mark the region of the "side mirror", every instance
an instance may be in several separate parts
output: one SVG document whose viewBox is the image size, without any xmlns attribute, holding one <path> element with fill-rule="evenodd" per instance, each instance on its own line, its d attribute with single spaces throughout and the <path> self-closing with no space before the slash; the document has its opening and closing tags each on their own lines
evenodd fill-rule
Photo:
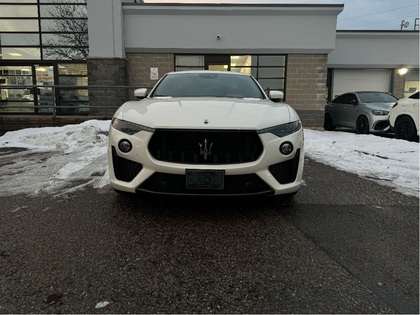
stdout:
<svg viewBox="0 0 420 315">
<path fill-rule="evenodd" d="M 134 91 L 134 95 L 138 100 L 147 97 L 147 88 L 139 88 Z"/>
<path fill-rule="evenodd" d="M 352 100 L 351 99 L 350 104 L 356 106 L 354 105 L 358 105 L 358 104 L 357 100 Z"/>
<path fill-rule="evenodd" d="M 276 90 L 270 90 L 268 94 L 269 99 L 273 101 L 274 102 L 282 102 L 282 101 L 284 97 L 284 93 L 282 91 Z"/>
</svg>

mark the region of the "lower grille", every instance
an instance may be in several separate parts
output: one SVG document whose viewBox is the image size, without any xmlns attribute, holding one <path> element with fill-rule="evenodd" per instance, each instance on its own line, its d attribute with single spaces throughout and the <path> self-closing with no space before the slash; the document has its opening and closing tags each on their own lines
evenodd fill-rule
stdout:
<svg viewBox="0 0 420 315">
<path fill-rule="evenodd" d="M 255 131 L 213 130 L 156 130 L 148 146 L 148 150 L 155 159 L 168 162 L 192 164 L 230 164 L 245 163 L 255 161 L 259 158 L 264 148 L 258 135 Z"/>
<path fill-rule="evenodd" d="M 168 194 L 191 195 L 224 195 L 228 196 L 237 195 L 248 195 L 269 194 L 273 193 L 272 189 L 260 178 L 255 174 L 229 176 L 225 176 L 224 181 L 224 189 L 220 190 L 208 189 L 186 189 L 186 176 L 182 175 L 158 173 L 155 173 L 145 181 L 137 190 L 142 191 Z"/>
<path fill-rule="evenodd" d="M 377 131 L 383 130 L 389 127 L 390 125 L 388 120 L 384 121 L 379 121 L 375 124 L 373 128 L 375 130 L 379 130 Z"/>
<path fill-rule="evenodd" d="M 123 158 L 118 156 L 115 147 L 112 147 L 112 158 L 115 177 L 120 181 L 129 182 L 131 181 L 138 175 L 142 168 L 142 164 Z"/>
<path fill-rule="evenodd" d="M 285 184 L 294 182 L 296 179 L 298 168 L 299 167 L 300 149 L 298 149 L 293 159 L 280 163 L 272 165 L 268 168 L 270 172 L 280 184 Z"/>
</svg>

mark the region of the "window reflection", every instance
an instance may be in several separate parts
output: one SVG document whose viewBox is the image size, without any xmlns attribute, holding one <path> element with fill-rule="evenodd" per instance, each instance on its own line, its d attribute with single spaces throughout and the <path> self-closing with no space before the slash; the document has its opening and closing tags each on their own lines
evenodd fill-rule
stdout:
<svg viewBox="0 0 420 315">
<path fill-rule="evenodd" d="M 25 33 L 27 34 L 0 34 L 0 38 L 1 44 L 6 46 L 17 45 L 31 45 L 29 46 L 35 45 L 39 45 L 39 35 L 37 34 L 31 34 Z"/>
<path fill-rule="evenodd" d="M 31 20 L 22 20 L 4 19 L 0 19 L 0 32 L 23 32 L 34 31 L 38 31 L 38 20 L 35 19 Z"/>
<path fill-rule="evenodd" d="M 2 5 L 2 9 L 0 11 L 0 18 L 3 17 L 7 18 L 16 17 L 37 17 L 37 6 L 35 5 Z"/>
<path fill-rule="evenodd" d="M 28 48 L 18 47 L 16 48 L 1 48 L 2 56 L 1 60 L 2 59 L 40 59 L 40 49 L 38 48 Z"/>
<path fill-rule="evenodd" d="M 59 64 L 58 67 L 58 71 L 59 75 L 87 75 L 87 68 L 86 64 Z"/>
</svg>

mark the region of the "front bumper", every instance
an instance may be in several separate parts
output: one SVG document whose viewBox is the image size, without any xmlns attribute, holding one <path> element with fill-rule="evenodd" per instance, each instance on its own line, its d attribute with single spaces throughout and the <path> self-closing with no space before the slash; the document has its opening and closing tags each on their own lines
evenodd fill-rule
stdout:
<svg viewBox="0 0 420 315">
<path fill-rule="evenodd" d="M 259 135 L 264 148 L 262 154 L 256 161 L 236 164 L 221 164 L 213 165 L 174 163 L 157 160 L 151 156 L 147 148 L 152 135 L 150 132 L 142 131 L 131 136 L 123 133 L 111 127 L 109 137 L 108 158 L 110 182 L 112 187 L 117 190 L 134 193 L 140 191 L 163 194 L 190 195 L 230 195 L 289 194 L 298 191 L 301 185 L 304 160 L 304 152 L 303 129 L 289 136 L 280 138 L 268 133 Z M 225 174 L 225 184 L 223 189 L 186 189 L 186 169 L 209 170 L 223 170 Z M 123 139 L 127 139 L 132 143 L 133 149 L 127 153 L 121 152 L 118 148 L 118 143 Z M 279 152 L 280 145 L 287 141 L 294 145 L 293 153 L 285 156 Z"/>
</svg>

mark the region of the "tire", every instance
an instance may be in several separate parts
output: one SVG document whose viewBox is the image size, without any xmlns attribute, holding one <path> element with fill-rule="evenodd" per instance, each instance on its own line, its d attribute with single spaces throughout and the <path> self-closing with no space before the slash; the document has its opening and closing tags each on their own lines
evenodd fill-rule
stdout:
<svg viewBox="0 0 420 315">
<path fill-rule="evenodd" d="M 365 116 L 361 116 L 357 119 L 356 126 L 356 133 L 361 134 L 368 134 L 369 132 L 369 122 L 367 117 Z"/>
<path fill-rule="evenodd" d="M 325 114 L 324 119 L 324 130 L 330 131 L 334 131 L 336 128 L 336 127 L 333 123 L 333 121 L 331 115 L 327 114 Z"/>
<path fill-rule="evenodd" d="M 410 141 L 415 141 L 417 137 L 415 124 L 411 118 L 411 117 L 407 116 L 403 116 L 398 118 L 394 126 L 395 136 L 398 139 L 402 139 Z"/>
</svg>

